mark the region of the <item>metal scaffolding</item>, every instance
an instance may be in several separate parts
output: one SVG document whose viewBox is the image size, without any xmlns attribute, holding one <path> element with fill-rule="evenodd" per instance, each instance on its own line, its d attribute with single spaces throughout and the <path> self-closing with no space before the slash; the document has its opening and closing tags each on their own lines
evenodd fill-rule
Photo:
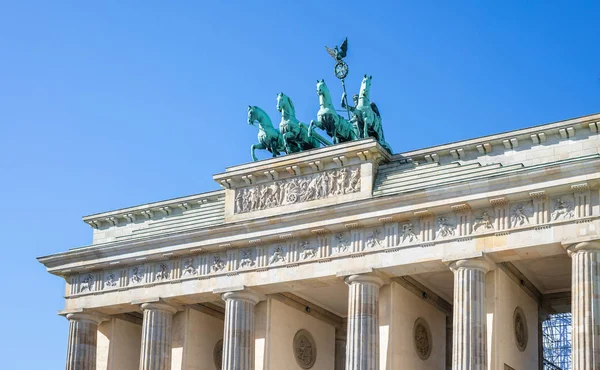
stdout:
<svg viewBox="0 0 600 370">
<path fill-rule="evenodd" d="M 572 351 L 571 313 L 561 313 L 552 315 L 542 323 L 543 348 L 544 366 L 544 370 L 572 370 L 571 349 Z"/>
</svg>

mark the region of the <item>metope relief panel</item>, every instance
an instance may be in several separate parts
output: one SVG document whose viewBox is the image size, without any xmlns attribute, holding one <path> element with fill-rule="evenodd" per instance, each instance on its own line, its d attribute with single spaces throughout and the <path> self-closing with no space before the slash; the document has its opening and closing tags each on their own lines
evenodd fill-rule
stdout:
<svg viewBox="0 0 600 370">
<path fill-rule="evenodd" d="M 575 208 L 574 197 L 571 195 L 565 195 L 560 197 L 552 199 L 550 202 L 552 208 L 551 211 L 551 221 L 556 221 L 561 220 L 570 219 L 575 217 Z"/>
<path fill-rule="evenodd" d="M 375 228 L 366 232 L 365 247 L 367 250 L 370 249 L 383 248 L 384 236 L 381 228 Z"/>
<path fill-rule="evenodd" d="M 494 213 L 494 209 L 482 209 L 484 210 L 479 210 L 474 213 L 474 219 L 472 225 L 474 235 L 475 234 L 489 232 L 496 230 L 494 226 L 495 224 Z"/>
<path fill-rule="evenodd" d="M 360 167 L 354 167 L 342 168 L 273 182 L 244 188 L 236 189 L 235 194 L 235 213 L 244 213 L 268 209 L 276 207 L 317 200 L 340 195 L 361 192 Z"/>
<path fill-rule="evenodd" d="M 341 254 L 350 252 L 351 243 L 350 242 L 350 236 L 348 232 L 341 232 L 343 233 L 338 233 L 333 236 L 332 251 L 333 254 Z"/>
<path fill-rule="evenodd" d="M 270 266 L 272 265 L 283 264 L 287 263 L 288 260 L 287 255 L 287 247 L 282 244 L 278 244 L 269 248 L 269 254 L 268 265 Z"/>
<path fill-rule="evenodd" d="M 197 257 L 187 257 L 181 260 L 181 277 L 192 277 L 198 275 L 199 269 L 199 258 Z"/>
<path fill-rule="evenodd" d="M 158 282 L 168 280 L 171 278 L 172 272 L 172 266 L 171 262 L 165 261 L 155 265 L 154 281 Z"/>
<path fill-rule="evenodd" d="M 420 232 L 417 231 L 415 227 L 416 222 L 407 222 L 400 225 L 400 231 L 399 244 L 407 244 L 419 242 L 420 240 L 419 236 Z"/>
<path fill-rule="evenodd" d="M 119 287 L 120 275 L 119 271 L 109 271 L 104 273 L 103 282 L 103 289 L 110 289 Z"/>
<path fill-rule="evenodd" d="M 510 221 L 511 228 L 514 228 L 524 226 L 528 226 L 531 222 L 533 215 L 533 204 L 531 200 L 527 202 L 522 202 L 515 204 L 510 207 L 510 212 L 511 216 Z"/>
<path fill-rule="evenodd" d="M 442 215 L 436 218 L 436 230 L 435 239 L 439 239 L 450 238 L 456 236 L 456 226 L 455 221 L 453 216 L 449 215 Z"/>
</svg>

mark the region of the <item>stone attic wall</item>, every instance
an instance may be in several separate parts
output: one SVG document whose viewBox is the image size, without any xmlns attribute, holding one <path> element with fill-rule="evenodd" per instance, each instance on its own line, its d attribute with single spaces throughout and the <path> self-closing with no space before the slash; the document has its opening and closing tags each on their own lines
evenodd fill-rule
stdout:
<svg viewBox="0 0 600 370">
<path fill-rule="evenodd" d="M 267 342 L 268 347 L 265 352 L 269 359 L 268 363 L 270 369 L 302 370 L 295 360 L 293 349 L 293 339 L 295 335 L 300 329 L 304 329 L 311 333 L 316 343 L 317 353 L 316 361 L 311 370 L 330 370 L 334 368 L 335 337 L 335 327 L 314 318 L 298 310 L 273 299 L 269 299 L 269 316 Z M 256 367 L 257 370 L 264 368 L 262 367 Z"/>
<path fill-rule="evenodd" d="M 488 348 L 489 370 L 504 370 L 504 363 L 515 369 L 538 369 L 538 311 L 537 304 L 514 282 L 500 268 L 488 273 L 486 277 L 487 334 L 488 338 Z M 528 341 L 527 346 L 523 352 L 518 349 L 515 337 L 513 316 L 516 306 L 520 306 L 526 317 L 528 332 Z"/>
<path fill-rule="evenodd" d="M 138 324 L 115 318 L 111 320 L 101 323 L 98 330 L 97 355 L 97 370 L 137 370 L 139 366 L 142 327 Z"/>
<path fill-rule="evenodd" d="M 394 283 L 382 287 L 380 293 L 380 370 L 406 369 L 417 370 L 446 370 L 445 362 L 446 354 L 446 316 L 438 310 L 398 284 Z M 419 318 L 424 319 L 428 324 L 431 332 L 432 348 L 430 356 L 425 360 L 421 359 L 416 352 L 413 331 L 415 321 Z"/>
<path fill-rule="evenodd" d="M 575 135 L 568 138 L 562 137 L 556 129 L 545 131 L 545 140 L 534 143 L 530 138 L 520 138 L 517 146 L 507 148 L 503 143 L 495 143 L 483 153 L 477 150 L 475 146 L 462 146 L 463 154 L 458 158 L 448 155 L 447 151 L 439 153 L 439 164 L 446 164 L 452 162 L 458 162 L 462 164 L 477 163 L 484 165 L 496 163 L 509 164 L 521 163 L 526 166 L 530 166 L 589 155 L 598 153 L 600 145 L 600 135 L 587 128 L 582 127 L 575 129 Z M 456 143 L 457 148 L 461 147 L 460 143 Z M 424 159 L 418 162 L 427 163 Z M 431 148 L 431 152 L 435 152 L 435 148 Z"/>
<path fill-rule="evenodd" d="M 188 307 L 186 310 L 175 314 L 173 320 L 172 341 L 173 345 L 172 350 L 172 370 L 215 370 L 214 354 L 213 354 L 216 344 L 223 338 L 224 326 L 224 321 L 215 317 L 203 313 Z"/>
</svg>

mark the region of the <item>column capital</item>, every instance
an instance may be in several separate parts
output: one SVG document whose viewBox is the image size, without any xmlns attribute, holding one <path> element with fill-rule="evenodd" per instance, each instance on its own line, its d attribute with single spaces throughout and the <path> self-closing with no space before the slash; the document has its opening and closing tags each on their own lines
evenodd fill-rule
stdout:
<svg viewBox="0 0 600 370">
<path fill-rule="evenodd" d="M 569 245 L 564 246 L 568 253 L 570 255 L 577 252 L 584 251 L 595 251 L 600 252 L 600 241 L 596 240 L 597 241 L 585 241 Z"/>
<path fill-rule="evenodd" d="M 449 268 L 454 272 L 461 269 L 475 269 L 480 270 L 486 273 L 494 268 L 494 264 L 488 258 L 482 257 L 476 258 L 464 259 L 453 261 L 449 263 Z"/>
<path fill-rule="evenodd" d="M 260 301 L 260 297 L 257 294 L 244 290 L 240 291 L 233 291 L 225 292 L 221 294 L 221 298 L 226 302 L 232 300 L 241 300 L 251 302 L 252 304 L 256 304 Z"/>
<path fill-rule="evenodd" d="M 63 316 L 70 321 L 88 321 L 92 322 L 96 324 L 100 324 L 101 322 L 109 320 L 107 316 L 91 311 L 81 309 L 76 310 L 70 310 L 60 311 L 59 315 Z"/>
<path fill-rule="evenodd" d="M 346 284 L 351 285 L 357 283 L 371 284 L 380 287 L 384 284 L 384 280 L 380 277 L 375 275 L 369 274 L 356 274 L 352 275 L 346 276 L 344 280 Z"/>
<path fill-rule="evenodd" d="M 150 310 L 166 312 L 168 313 L 175 314 L 178 310 L 177 308 L 173 306 L 163 302 L 150 302 L 146 303 L 142 303 L 140 306 L 142 310 Z"/>
<path fill-rule="evenodd" d="M 71 313 L 66 315 L 66 318 L 71 321 L 90 321 L 96 323 L 94 324 L 99 324 L 102 322 L 107 320 L 107 318 L 95 314 L 85 313 Z"/>
</svg>

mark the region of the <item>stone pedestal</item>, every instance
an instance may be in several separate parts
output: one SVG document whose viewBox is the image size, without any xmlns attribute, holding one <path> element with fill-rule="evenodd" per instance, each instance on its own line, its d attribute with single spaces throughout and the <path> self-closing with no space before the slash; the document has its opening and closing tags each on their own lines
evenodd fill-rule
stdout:
<svg viewBox="0 0 600 370">
<path fill-rule="evenodd" d="M 163 303 L 145 303 L 141 305 L 143 312 L 143 321 L 140 360 L 140 370 L 171 370 L 171 354 L 172 348 L 171 335 L 173 314 L 177 311 L 174 307 Z"/>
<path fill-rule="evenodd" d="M 584 242 L 569 247 L 568 251 L 572 259 L 572 349 L 573 369 L 582 370 L 595 370 L 600 369 L 600 255 L 600 242 Z"/>
<path fill-rule="evenodd" d="M 345 281 L 349 286 L 348 318 L 346 350 L 346 370 L 379 370 L 379 289 L 383 284 L 383 280 L 377 276 L 369 275 L 352 275 L 345 278 Z"/>
<path fill-rule="evenodd" d="M 452 370 L 487 370 L 487 346 L 486 323 L 485 290 L 485 276 L 492 266 L 489 262 L 481 258 L 461 260 L 450 263 L 450 267 L 454 274 L 454 295 L 453 318 Z"/>
<path fill-rule="evenodd" d="M 259 298 L 255 295 L 251 293 L 243 291 L 229 292 L 222 294 L 222 299 L 226 302 L 225 313 L 224 333 L 223 346 L 223 359 L 222 370 L 250 370 L 254 369 L 254 343 L 255 339 L 254 330 L 254 307 L 259 302 Z"/>
<path fill-rule="evenodd" d="M 98 325 L 103 319 L 97 315 L 82 313 L 71 313 L 66 316 L 69 321 L 69 331 L 67 355 L 66 366 L 66 370 L 96 370 L 97 337 L 97 333 Z"/>
</svg>

